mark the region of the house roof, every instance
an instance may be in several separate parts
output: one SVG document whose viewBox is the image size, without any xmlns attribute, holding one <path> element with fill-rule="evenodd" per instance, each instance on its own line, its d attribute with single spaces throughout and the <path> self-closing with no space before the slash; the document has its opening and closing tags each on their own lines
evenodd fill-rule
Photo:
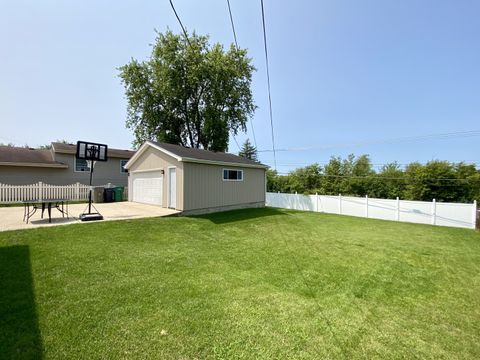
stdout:
<svg viewBox="0 0 480 360">
<path fill-rule="evenodd" d="M 125 166 L 128 169 L 133 162 L 149 147 L 153 147 L 166 154 L 174 158 L 178 161 L 187 162 L 192 162 L 217 165 L 224 165 L 249 167 L 258 168 L 268 168 L 268 166 L 255 161 L 232 154 L 221 152 L 216 152 L 200 149 L 184 147 L 179 145 L 150 141 L 148 141 L 142 145 L 136 153 Z"/>
<path fill-rule="evenodd" d="M 65 164 L 54 161 L 51 150 L 34 149 L 21 147 L 0 146 L 0 165 L 19 166 L 47 167 L 64 168 L 69 167 Z"/>
<path fill-rule="evenodd" d="M 57 153 L 70 154 L 76 154 L 76 145 L 72 144 L 68 144 L 53 142 L 52 145 L 53 150 Z M 120 158 L 125 159 L 130 159 L 135 153 L 135 151 L 129 150 L 125 150 L 112 148 L 108 148 L 107 155 L 108 153 L 108 157 Z"/>
<path fill-rule="evenodd" d="M 9 166 L 21 166 L 42 167 L 65 168 L 69 166 L 54 159 L 54 153 L 69 154 L 76 154 L 76 145 L 70 144 L 56 143 L 52 143 L 52 149 L 35 149 L 22 147 L 0 146 L 0 165 Z M 135 151 L 115 149 L 108 148 L 108 156 L 116 158 L 129 159 L 135 154 Z"/>
</svg>

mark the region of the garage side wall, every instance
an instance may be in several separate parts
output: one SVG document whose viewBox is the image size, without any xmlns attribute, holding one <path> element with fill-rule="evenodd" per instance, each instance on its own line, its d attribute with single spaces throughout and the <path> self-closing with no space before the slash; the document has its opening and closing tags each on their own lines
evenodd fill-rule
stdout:
<svg viewBox="0 0 480 360">
<path fill-rule="evenodd" d="M 266 194 L 265 191 L 265 170 L 256 168 L 246 168 L 234 166 L 230 166 L 210 165 L 184 162 L 184 211 L 192 213 L 198 213 L 212 211 L 216 211 L 247 207 L 259 207 L 264 206 Z M 243 181 L 223 181 L 223 169 L 236 169 L 243 170 Z"/>
<path fill-rule="evenodd" d="M 161 169 L 164 170 L 163 179 L 163 197 L 162 201 L 163 207 L 167 207 L 168 195 L 168 167 L 172 166 L 176 167 L 176 181 L 177 197 L 176 202 L 177 206 L 177 210 L 183 210 L 184 205 L 183 186 L 183 175 L 184 173 L 183 168 L 184 164 L 152 147 L 149 147 L 131 166 L 129 170 L 130 173 L 140 173 L 148 171 L 157 171 Z M 129 188 L 132 189 L 131 176 L 129 176 Z M 129 201 L 132 201 L 131 194 L 129 192 Z"/>
</svg>

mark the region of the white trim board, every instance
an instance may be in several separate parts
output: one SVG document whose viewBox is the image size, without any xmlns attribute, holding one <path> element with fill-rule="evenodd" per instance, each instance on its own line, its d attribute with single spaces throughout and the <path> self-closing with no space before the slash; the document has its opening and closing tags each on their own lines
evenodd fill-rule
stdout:
<svg viewBox="0 0 480 360">
<path fill-rule="evenodd" d="M 151 172 L 158 171 L 162 171 L 165 169 L 161 168 L 154 168 L 152 169 L 136 170 L 130 172 L 128 173 L 134 174 L 138 173 Z"/>
</svg>

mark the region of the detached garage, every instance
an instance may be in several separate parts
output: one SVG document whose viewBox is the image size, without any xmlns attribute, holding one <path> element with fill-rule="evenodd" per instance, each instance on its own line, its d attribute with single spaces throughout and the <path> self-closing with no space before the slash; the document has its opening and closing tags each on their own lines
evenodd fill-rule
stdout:
<svg viewBox="0 0 480 360">
<path fill-rule="evenodd" d="M 181 211 L 186 214 L 194 214 L 250 207 L 265 207 L 266 185 L 266 172 L 267 166 L 232 154 L 208 151 L 199 149 L 189 148 L 171 144 L 146 141 L 124 167 L 129 171 L 129 201 L 156 205 Z"/>
</svg>

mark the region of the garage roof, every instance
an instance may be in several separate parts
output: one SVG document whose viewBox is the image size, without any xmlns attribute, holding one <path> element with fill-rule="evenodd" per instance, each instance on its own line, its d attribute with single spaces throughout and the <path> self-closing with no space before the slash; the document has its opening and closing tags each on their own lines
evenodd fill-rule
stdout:
<svg viewBox="0 0 480 360">
<path fill-rule="evenodd" d="M 192 162 L 217 165 L 223 165 L 238 166 L 258 168 L 268 168 L 268 166 L 233 154 L 221 152 L 216 152 L 200 149 L 184 147 L 179 145 L 150 141 L 148 141 L 142 145 L 136 153 L 125 166 L 128 170 L 129 167 L 147 148 L 152 147 L 174 158 L 178 161 L 187 162 Z"/>
</svg>

